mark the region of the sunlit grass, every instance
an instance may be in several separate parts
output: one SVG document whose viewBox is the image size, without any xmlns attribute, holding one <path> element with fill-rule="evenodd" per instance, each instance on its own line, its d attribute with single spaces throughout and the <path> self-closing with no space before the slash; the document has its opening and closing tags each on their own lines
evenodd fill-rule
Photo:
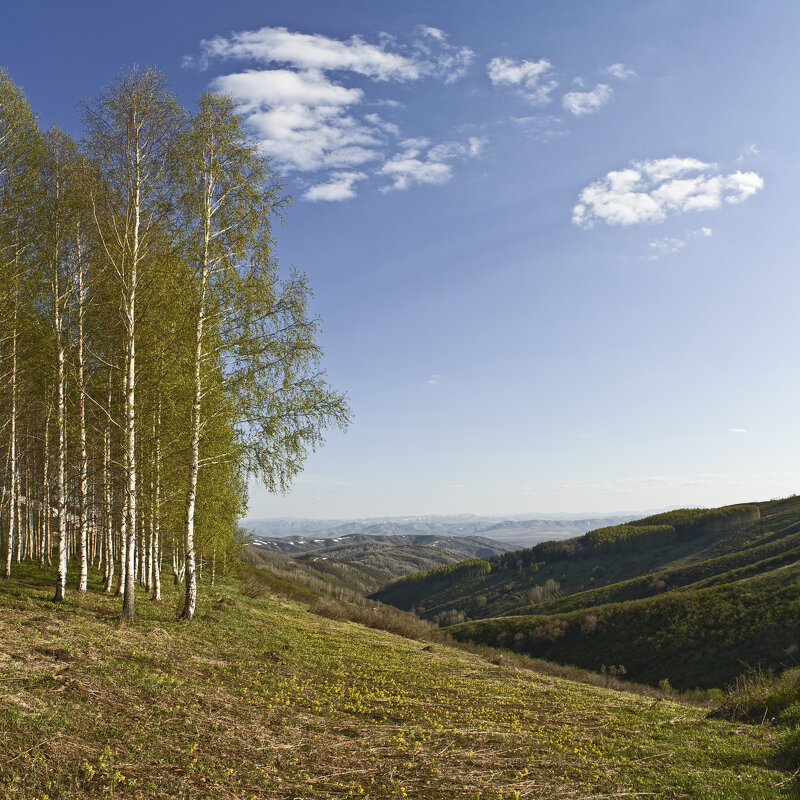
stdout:
<svg viewBox="0 0 800 800">
<path fill-rule="evenodd" d="M 119 601 L 93 592 L 83 598 L 72 592 L 63 606 L 51 604 L 50 576 L 22 566 L 18 578 L 0 586 L 0 795 L 10 798 L 179 797 L 201 798 L 392 797 L 427 798 L 603 798 L 629 795 L 671 798 L 777 798 L 790 784 L 789 776 L 771 765 L 769 728 L 705 719 L 703 709 L 582 685 L 512 667 L 493 665 L 476 655 L 314 615 L 302 604 L 270 596 L 255 600 L 239 593 L 236 581 L 201 588 L 197 619 L 189 626 L 175 618 L 178 599 L 169 585 L 160 604 L 137 597 L 137 622 L 123 626 L 119 621 Z"/>
</svg>

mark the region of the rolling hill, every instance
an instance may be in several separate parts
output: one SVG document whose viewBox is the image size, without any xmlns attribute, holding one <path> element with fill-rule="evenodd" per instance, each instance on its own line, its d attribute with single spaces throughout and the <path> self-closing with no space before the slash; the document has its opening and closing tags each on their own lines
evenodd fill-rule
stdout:
<svg viewBox="0 0 800 800">
<path fill-rule="evenodd" d="M 489 558 L 511 549 L 510 545 L 474 536 L 392 535 L 351 534 L 333 538 L 255 538 L 247 553 L 250 563 L 271 564 L 285 571 L 293 570 L 315 575 L 362 594 L 368 594 L 375 591 L 393 579 L 411 573 L 453 563 L 473 557 Z"/>
<path fill-rule="evenodd" d="M 399 579 L 373 596 L 431 619 L 459 623 L 448 630 L 457 638 L 514 649 L 519 652 L 594 669 L 623 665 L 631 678 L 653 684 L 665 680 L 680 688 L 725 686 L 749 665 L 778 668 L 792 664 L 800 645 L 800 497 L 780 500 L 714 509 L 687 509 L 656 515 L 622 525 L 614 525 L 566 541 L 545 543 L 530 549 L 506 553 L 465 570 L 453 566 Z"/>
</svg>

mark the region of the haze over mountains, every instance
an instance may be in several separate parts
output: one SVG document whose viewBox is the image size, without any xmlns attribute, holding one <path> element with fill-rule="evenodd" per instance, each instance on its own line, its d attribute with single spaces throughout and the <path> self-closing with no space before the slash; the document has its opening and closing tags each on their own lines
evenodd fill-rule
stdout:
<svg viewBox="0 0 800 800">
<path fill-rule="evenodd" d="M 551 514 L 546 516 L 524 515 L 490 517 L 465 514 L 440 516 L 379 517 L 350 520 L 329 520 L 286 518 L 244 519 L 240 526 L 253 534 L 255 540 L 290 539 L 304 545 L 316 539 L 332 539 L 356 535 L 377 536 L 431 536 L 452 537 L 479 536 L 513 548 L 530 547 L 542 541 L 577 536 L 593 529 L 622 523 L 640 517 L 644 512 L 627 513 L 620 512 L 612 514 Z M 285 551 L 285 542 L 276 548 Z"/>
</svg>

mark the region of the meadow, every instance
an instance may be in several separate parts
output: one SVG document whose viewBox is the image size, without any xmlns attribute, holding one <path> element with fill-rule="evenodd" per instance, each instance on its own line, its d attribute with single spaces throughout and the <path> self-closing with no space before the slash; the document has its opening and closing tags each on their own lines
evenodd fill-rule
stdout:
<svg viewBox="0 0 800 800">
<path fill-rule="evenodd" d="M 774 798 L 792 796 L 792 776 L 775 758 L 776 731 L 771 726 L 708 718 L 705 708 L 573 682 L 523 668 L 497 654 L 487 656 L 315 614 L 307 604 L 275 593 L 258 575 L 200 584 L 197 616 L 191 624 L 177 619 L 178 593 L 169 585 L 160 604 L 140 598 L 136 622 L 121 622 L 117 601 L 100 593 L 98 574 L 87 596 L 70 591 L 63 605 L 51 603 L 53 574 L 21 564 L 16 577 L 0 586 L 0 797 L 39 800 L 70 798 L 390 798 L 601 798 L 644 796 L 667 798 Z"/>
</svg>

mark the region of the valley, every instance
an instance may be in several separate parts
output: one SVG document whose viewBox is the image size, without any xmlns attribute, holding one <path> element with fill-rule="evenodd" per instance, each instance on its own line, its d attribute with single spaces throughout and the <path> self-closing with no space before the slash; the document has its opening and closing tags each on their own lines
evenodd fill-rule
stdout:
<svg viewBox="0 0 800 800">
<path fill-rule="evenodd" d="M 446 567 L 400 579 L 376 592 L 374 597 L 430 619 L 449 619 L 459 622 L 448 631 L 459 639 L 489 644 L 593 670 L 622 665 L 630 678 L 654 685 L 664 680 L 681 689 L 725 687 L 748 667 L 780 670 L 793 664 L 800 643 L 800 627 L 796 611 L 800 598 L 800 498 L 792 498 L 705 511 L 693 510 L 669 512 L 562 541 L 554 541 L 490 558 L 483 568 L 458 572 Z"/>
</svg>

